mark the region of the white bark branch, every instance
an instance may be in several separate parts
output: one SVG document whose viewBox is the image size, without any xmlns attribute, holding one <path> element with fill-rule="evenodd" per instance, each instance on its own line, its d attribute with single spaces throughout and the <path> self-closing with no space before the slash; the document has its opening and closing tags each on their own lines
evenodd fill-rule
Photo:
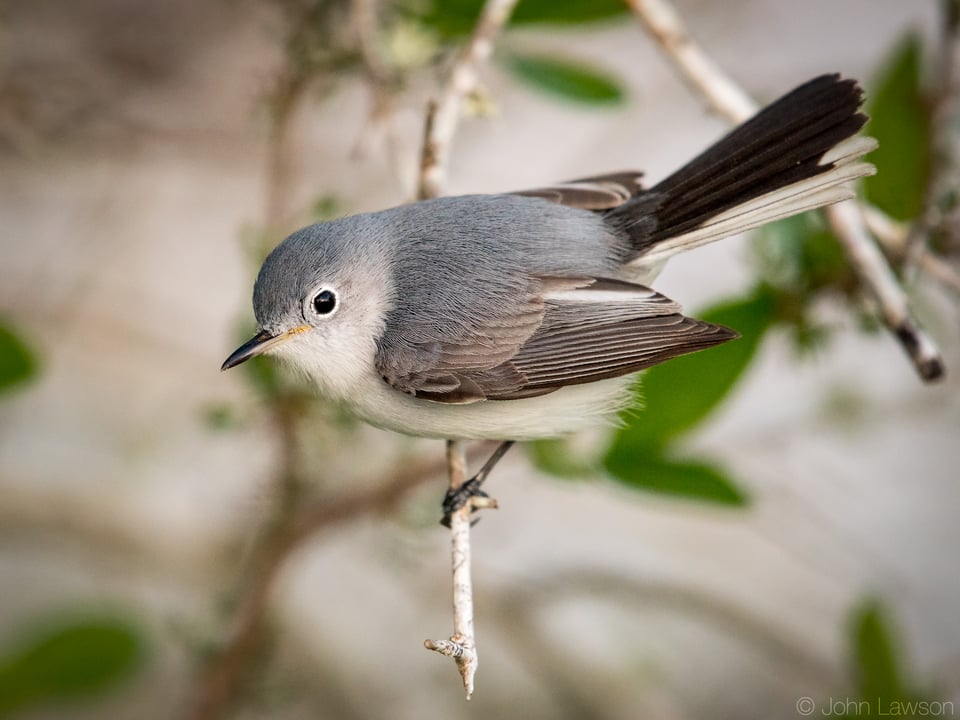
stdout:
<svg viewBox="0 0 960 720">
<path fill-rule="evenodd" d="M 454 659 L 462 678 L 467 700 L 472 696 L 478 661 L 474 632 L 470 534 L 473 503 L 468 502 L 461 508 L 450 514 L 451 549 L 453 588 L 454 631 L 449 640 L 425 640 L 423 646 Z M 447 458 L 450 486 L 451 490 L 458 490 L 467 480 L 467 464 L 462 440 L 449 440 L 447 446 Z"/>
<path fill-rule="evenodd" d="M 491 55 L 495 40 L 508 20 L 518 0 L 487 0 L 471 37 L 453 65 L 439 101 L 431 104 L 428 110 L 424 136 L 418 193 L 420 199 L 432 198 L 442 194 L 445 187 L 451 144 L 461 118 L 464 99 L 478 88 L 479 82 L 478 69 Z"/>
<path fill-rule="evenodd" d="M 863 284 L 869 287 L 887 327 L 895 334 L 910 357 L 921 377 L 926 381 L 936 380 L 944 375 L 945 369 L 938 349 L 912 318 L 904 292 L 873 238 L 868 231 L 859 205 L 854 201 L 847 201 L 830 206 L 825 209 L 832 229 L 844 245 L 848 258 Z"/>
<path fill-rule="evenodd" d="M 517 0 L 487 0 L 469 41 L 458 56 L 450 72 L 439 101 L 429 105 L 426 118 L 418 186 L 418 198 L 423 199 L 437 197 L 444 191 L 451 144 L 459 123 L 465 98 L 478 89 L 478 67 L 490 57 L 495 40 L 511 15 Z M 454 624 L 454 632 L 448 640 L 424 640 L 425 647 L 454 659 L 462 678 L 467 700 L 472 696 L 478 660 L 474 633 L 470 530 L 472 513 L 475 508 L 495 505 L 490 500 L 480 497 L 471 497 L 463 507 L 450 514 Z M 462 441 L 450 440 L 447 447 L 447 462 L 451 491 L 460 488 L 467 480 L 465 452 Z"/>
<path fill-rule="evenodd" d="M 862 284 L 879 306 L 882 318 L 912 360 L 917 371 L 924 381 L 933 381 L 943 376 L 945 368 L 938 348 L 912 316 L 904 290 L 867 229 L 857 203 L 850 201 L 827 209 L 827 216 Z M 632 10 L 690 86 L 706 98 L 714 110 L 733 123 L 743 122 L 758 110 L 758 106 L 709 56 L 691 37 L 680 15 L 668 0 L 626 0 Z"/>
<path fill-rule="evenodd" d="M 903 257 L 907 252 L 909 242 L 910 226 L 895 220 L 876 208 L 864 203 L 861 208 L 864 221 L 871 234 L 880 242 L 888 255 L 895 257 Z M 934 254 L 928 248 L 922 248 L 916 260 L 918 269 L 956 294 L 960 296 L 960 272 L 948 262 Z"/>
<path fill-rule="evenodd" d="M 735 124 L 742 122 L 756 112 L 758 107 L 748 94 L 727 76 L 693 39 L 689 33 L 681 16 L 668 0 L 627 0 L 627 3 L 645 28 L 661 47 L 669 60 L 673 62 L 689 86 L 707 99 L 711 109 Z"/>
</svg>

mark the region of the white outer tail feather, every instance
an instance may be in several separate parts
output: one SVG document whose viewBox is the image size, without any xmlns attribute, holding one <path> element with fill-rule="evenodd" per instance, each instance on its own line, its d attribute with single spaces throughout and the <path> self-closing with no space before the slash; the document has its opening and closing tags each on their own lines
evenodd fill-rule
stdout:
<svg viewBox="0 0 960 720">
<path fill-rule="evenodd" d="M 649 267 L 661 264 L 673 255 L 737 234 L 753 229 L 765 224 L 854 197 L 856 192 L 846 183 L 857 178 L 875 174 L 876 170 L 871 163 L 856 161 L 878 146 L 874 138 L 856 136 L 839 143 L 824 154 L 821 164 L 834 163 L 834 167 L 826 172 L 760 196 L 715 216 L 696 228 L 680 235 L 662 241 L 632 262 L 630 266 Z"/>
</svg>

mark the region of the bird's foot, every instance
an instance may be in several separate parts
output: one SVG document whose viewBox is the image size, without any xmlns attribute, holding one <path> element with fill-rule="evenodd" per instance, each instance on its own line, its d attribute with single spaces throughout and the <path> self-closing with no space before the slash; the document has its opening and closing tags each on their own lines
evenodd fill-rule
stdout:
<svg viewBox="0 0 960 720">
<path fill-rule="evenodd" d="M 498 508 L 497 501 L 480 488 L 484 478 L 478 474 L 456 489 L 448 489 L 442 504 L 444 514 L 440 524 L 450 529 L 452 514 L 466 506 L 471 505 L 471 513 L 483 508 Z M 479 517 L 470 524 L 478 523 Z"/>
</svg>

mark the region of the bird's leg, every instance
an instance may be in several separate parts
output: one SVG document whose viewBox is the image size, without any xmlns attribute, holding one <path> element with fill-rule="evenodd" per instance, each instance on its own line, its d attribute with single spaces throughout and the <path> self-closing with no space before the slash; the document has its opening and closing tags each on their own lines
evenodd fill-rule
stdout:
<svg viewBox="0 0 960 720">
<path fill-rule="evenodd" d="M 448 489 L 442 504 L 444 515 L 441 524 L 450 528 L 450 517 L 452 513 L 461 508 L 473 497 L 488 497 L 481 487 L 491 471 L 513 445 L 515 441 L 504 441 L 496 449 L 476 474 L 457 488 Z"/>
</svg>

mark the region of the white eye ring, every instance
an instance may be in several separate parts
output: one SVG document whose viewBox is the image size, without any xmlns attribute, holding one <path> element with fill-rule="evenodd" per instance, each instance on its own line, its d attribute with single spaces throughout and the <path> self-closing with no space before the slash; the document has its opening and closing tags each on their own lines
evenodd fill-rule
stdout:
<svg viewBox="0 0 960 720">
<path fill-rule="evenodd" d="M 335 312 L 339 304 L 337 294 L 332 289 L 326 288 L 321 288 L 313 297 L 309 305 L 317 315 L 324 316 L 328 316 Z"/>
</svg>

